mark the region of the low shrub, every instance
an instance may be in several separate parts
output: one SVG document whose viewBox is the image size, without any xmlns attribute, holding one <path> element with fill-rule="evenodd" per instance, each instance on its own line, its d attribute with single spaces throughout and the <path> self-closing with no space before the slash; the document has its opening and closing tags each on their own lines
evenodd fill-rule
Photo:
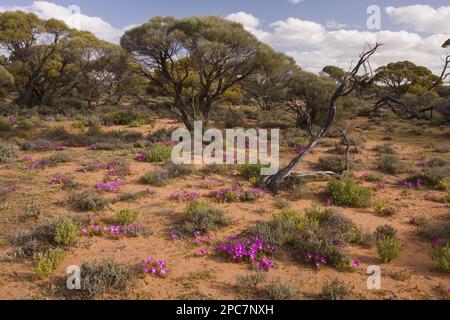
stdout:
<svg viewBox="0 0 450 320">
<path fill-rule="evenodd" d="M 278 281 L 275 282 L 265 287 L 265 289 L 268 299 L 277 301 L 284 300 L 293 300 L 297 298 L 298 294 L 297 290 L 295 288 L 288 284 L 282 283 Z"/>
<path fill-rule="evenodd" d="M 118 225 L 128 225 L 135 222 L 139 216 L 139 212 L 135 210 L 127 209 L 122 209 L 118 211 L 117 211 L 115 215 L 114 220 Z"/>
<path fill-rule="evenodd" d="M 430 255 L 433 261 L 436 262 L 436 266 L 438 270 L 445 272 L 450 272 L 450 244 L 445 245 L 441 245 L 437 244 L 433 245 L 431 250 L 430 251 Z"/>
<path fill-rule="evenodd" d="M 170 147 L 163 145 L 155 145 L 149 150 L 144 153 L 144 161 L 153 163 L 156 162 L 164 162 L 170 160 L 172 151 Z"/>
<path fill-rule="evenodd" d="M 425 167 L 419 172 L 412 176 L 409 177 L 404 181 L 409 182 L 414 182 L 420 180 L 425 186 L 434 187 L 447 191 L 448 186 L 447 183 L 448 176 L 450 175 L 450 166 L 433 166 L 431 167 Z"/>
<path fill-rule="evenodd" d="M 338 173 L 340 173 L 346 170 L 346 158 L 345 156 L 335 155 L 330 155 L 332 156 L 328 156 L 319 158 L 318 167 L 319 169 L 327 171 L 332 171 Z"/>
<path fill-rule="evenodd" d="M 206 176 L 214 174 L 220 174 L 224 173 L 227 169 L 225 164 L 211 164 L 207 165 L 200 170 L 201 173 Z"/>
<path fill-rule="evenodd" d="M 139 181 L 143 184 L 155 186 L 162 186 L 168 183 L 169 178 L 169 174 L 167 171 L 159 170 L 155 170 L 157 171 L 152 171 L 147 173 L 140 177 Z"/>
<path fill-rule="evenodd" d="M 388 263 L 392 261 L 397 258 L 400 254 L 400 246 L 397 239 L 394 237 L 381 237 L 383 238 L 378 238 L 377 242 L 377 246 L 378 252 L 381 258 L 384 263 Z"/>
<path fill-rule="evenodd" d="M 8 163 L 17 158 L 19 154 L 19 152 L 18 147 L 14 144 L 9 143 L 5 142 L 0 142 L 0 164 L 4 163 Z"/>
<path fill-rule="evenodd" d="M 44 211 L 42 206 L 40 202 L 35 200 L 29 200 L 25 205 L 23 218 L 26 219 L 37 219 L 42 215 Z"/>
<path fill-rule="evenodd" d="M 78 234 L 78 227 L 73 221 L 73 220 L 67 217 L 59 217 L 55 222 L 54 238 L 54 242 L 58 245 L 66 247 L 72 246 L 76 241 Z"/>
<path fill-rule="evenodd" d="M 72 193 L 69 197 L 68 201 L 74 209 L 82 211 L 99 211 L 104 209 L 108 205 L 108 201 L 102 197 L 98 195 L 98 193 L 92 190 L 88 190 L 80 193 Z"/>
<path fill-rule="evenodd" d="M 194 166 L 193 165 L 173 164 L 172 162 L 169 162 L 165 163 L 164 168 L 168 174 L 170 179 L 178 178 L 186 176 L 193 174 L 196 170 Z"/>
<path fill-rule="evenodd" d="M 328 300 L 346 300 L 348 297 L 350 293 L 350 289 L 346 283 L 336 278 L 330 282 L 326 282 L 322 288 L 322 290 L 321 295 L 323 299 Z"/>
<path fill-rule="evenodd" d="M 243 165 L 238 165 L 237 170 L 239 174 L 239 175 L 248 180 L 255 186 L 260 186 L 262 183 L 264 178 L 261 174 L 261 169 L 265 167 L 264 166 L 260 164 L 241 164 Z"/>
<path fill-rule="evenodd" d="M 48 140 L 44 139 L 35 139 L 37 140 L 32 140 L 25 143 L 22 147 L 25 151 L 46 151 L 50 150 L 53 146 L 52 142 Z"/>
<path fill-rule="evenodd" d="M 48 277 L 62 262 L 65 256 L 65 252 L 60 249 L 54 249 L 44 254 L 40 254 L 33 270 L 35 277 L 39 279 L 43 279 Z"/>
<path fill-rule="evenodd" d="M 330 182 L 327 187 L 326 192 L 333 200 L 334 204 L 347 206 L 354 207 L 358 208 L 367 207 L 371 204 L 371 191 L 367 188 L 360 185 L 353 179 L 348 177 L 341 180 L 335 180 Z"/>
<path fill-rule="evenodd" d="M 244 297 L 248 297 L 259 292 L 259 285 L 264 282 L 266 278 L 265 274 L 261 272 L 258 272 L 253 274 L 244 276 L 239 276 L 237 277 L 236 288 L 239 294 L 243 296 Z"/>
<path fill-rule="evenodd" d="M 134 278 L 136 273 L 131 267 L 119 264 L 113 261 L 109 260 L 100 263 L 94 262 L 86 262 L 81 265 L 81 293 L 84 297 L 92 298 L 103 294 L 110 290 L 125 290 L 129 289 L 134 281 Z"/>
<path fill-rule="evenodd" d="M 203 234 L 228 226 L 230 224 L 230 220 L 222 209 L 213 207 L 207 202 L 203 200 L 193 200 L 192 202 L 188 203 L 183 214 L 183 222 L 175 229 L 183 235 L 188 236 L 192 236 L 196 232 Z"/>
<path fill-rule="evenodd" d="M 387 201 L 380 199 L 376 199 L 373 204 L 373 208 L 376 214 L 381 216 L 388 217 L 395 215 L 397 213 L 397 209 L 389 204 Z"/>
<path fill-rule="evenodd" d="M 378 169 L 383 172 L 388 174 L 395 175 L 400 174 L 406 172 L 407 167 L 406 166 L 399 158 L 393 155 L 386 155 L 379 159 L 378 165 Z"/>
<path fill-rule="evenodd" d="M 392 155 L 397 153 L 395 147 L 390 144 L 386 144 L 379 145 L 374 148 L 374 152 L 375 151 L 378 153 L 386 155 Z"/>
</svg>

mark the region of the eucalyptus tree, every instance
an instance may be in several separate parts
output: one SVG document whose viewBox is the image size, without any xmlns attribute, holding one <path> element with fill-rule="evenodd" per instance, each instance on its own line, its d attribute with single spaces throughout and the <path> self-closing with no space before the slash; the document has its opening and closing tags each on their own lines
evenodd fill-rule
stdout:
<svg viewBox="0 0 450 320">
<path fill-rule="evenodd" d="M 261 44 L 258 51 L 257 62 L 258 70 L 242 82 L 242 86 L 249 97 L 255 101 L 262 110 L 271 110 L 274 104 L 282 102 L 286 100 L 288 92 L 288 85 L 295 73 L 301 71 L 293 58 L 274 50 L 265 44 Z"/>
<path fill-rule="evenodd" d="M 72 94 L 80 80 L 80 74 L 89 70 L 96 57 L 91 54 L 102 42 L 90 33 L 71 29 L 63 22 L 55 19 L 43 20 L 31 13 L 18 11 L 0 13 L 0 47 L 9 54 L 4 65 L 15 78 L 15 88 L 19 95 L 18 103 L 29 106 L 44 104 L 50 105 L 57 99 Z"/>
<path fill-rule="evenodd" d="M 224 97 L 226 93 L 248 77 L 256 72 L 259 43 L 255 37 L 244 29 L 242 25 L 216 17 L 192 17 L 180 20 L 170 17 L 155 17 L 142 25 L 127 31 L 121 40 L 121 44 L 133 57 L 136 63 L 134 71 L 145 77 L 158 93 L 171 98 L 170 110 L 182 121 L 188 129 L 192 130 L 194 120 L 201 120 L 208 121 L 211 111 Z"/>
</svg>

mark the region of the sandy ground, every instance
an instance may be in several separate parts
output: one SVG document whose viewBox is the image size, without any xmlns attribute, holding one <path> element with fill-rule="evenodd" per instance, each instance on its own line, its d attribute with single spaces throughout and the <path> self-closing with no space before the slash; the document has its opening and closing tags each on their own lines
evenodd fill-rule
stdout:
<svg viewBox="0 0 450 320">
<path fill-rule="evenodd" d="M 191 191 L 206 192 L 205 185 L 211 179 L 218 179 L 226 185 L 238 182 L 250 185 L 230 172 L 225 175 L 218 175 L 205 178 L 198 174 L 173 181 L 165 187 L 150 188 L 156 192 L 134 202 L 118 202 L 100 214 L 108 215 L 121 208 L 131 208 L 140 210 L 139 223 L 146 224 L 154 233 L 148 237 L 140 239 L 124 239 L 116 241 L 100 238 L 81 237 L 77 246 L 70 251 L 60 267 L 52 275 L 52 279 L 64 277 L 66 268 L 71 265 L 79 265 L 83 262 L 111 258 L 121 263 L 136 264 L 143 258 L 152 257 L 166 260 L 170 269 L 168 277 L 164 279 L 148 276 L 140 278 L 131 292 L 102 297 L 106 298 L 177 299 L 181 298 L 236 299 L 238 295 L 235 286 L 237 276 L 254 272 L 249 265 L 231 263 L 214 254 L 214 243 L 236 234 L 258 220 L 271 220 L 272 214 L 280 211 L 275 206 L 276 201 L 290 196 L 283 192 L 275 197 L 267 194 L 255 203 L 242 203 L 220 204 L 234 222 L 232 226 L 211 235 L 212 239 L 209 243 L 199 245 L 190 241 L 172 240 L 168 237 L 171 227 L 183 211 L 185 204 L 168 200 L 173 191 Z M 428 254 L 429 243 L 417 235 L 417 228 L 409 223 L 411 217 L 423 214 L 436 223 L 449 218 L 449 205 L 427 200 L 431 196 L 442 197 L 444 192 L 426 189 L 406 190 L 395 185 L 398 178 L 377 172 L 375 166 L 377 155 L 371 148 L 387 142 L 398 148 L 400 157 L 412 167 L 429 152 L 429 136 L 409 137 L 400 129 L 408 124 L 398 122 L 397 134 L 392 134 L 393 141 L 382 141 L 380 137 L 387 136 L 382 126 L 376 126 L 374 131 L 356 131 L 355 134 L 363 136 L 368 140 L 362 153 L 355 156 L 362 164 L 356 173 L 375 173 L 383 177 L 385 188 L 374 191 L 374 197 L 389 200 L 399 208 L 399 213 L 390 219 L 375 215 L 372 208 L 362 209 L 342 208 L 343 212 L 364 230 L 373 232 L 376 227 L 388 223 L 398 229 L 402 250 L 401 257 L 389 264 L 382 264 L 375 247 L 367 250 L 355 245 L 349 247 L 352 258 L 360 260 L 362 264 L 352 272 L 342 272 L 327 267 L 317 270 L 289 256 L 275 258 L 276 268 L 267 273 L 269 284 L 272 279 L 279 279 L 294 286 L 299 292 L 299 299 L 317 299 L 324 283 L 336 277 L 352 285 L 352 299 L 442 299 L 437 286 L 450 287 L 450 275 L 433 270 L 433 262 Z M 7 238 L 20 230 L 29 228 L 58 215 L 84 215 L 73 211 L 65 202 L 69 193 L 47 182 L 56 174 L 71 175 L 84 188 L 91 188 L 105 177 L 106 170 L 84 174 L 77 171 L 82 163 L 97 160 L 110 160 L 114 157 L 128 159 L 134 175 L 126 178 L 128 184 L 122 188 L 121 192 L 145 190 L 147 186 L 141 185 L 138 180 L 144 172 L 157 168 L 158 164 L 141 163 L 133 160 L 138 151 L 89 151 L 83 148 L 68 149 L 73 156 L 73 162 L 44 170 L 29 171 L 22 162 L 0 166 L 0 186 L 15 183 L 19 187 L 0 204 L 0 224 L 1 254 L 11 251 Z M 63 299 L 53 280 L 43 281 L 34 281 L 32 262 L 10 262 L 2 259 L 0 263 L 0 299 Z M 45 206 L 45 214 L 37 221 L 21 222 L 19 218 L 25 203 L 31 199 L 37 199 Z M 366 268 L 370 265 L 379 265 L 382 272 L 382 290 L 367 290 Z M 332 147 L 319 146 L 300 166 L 305 169 L 310 169 L 319 157 L 329 153 Z M 317 195 L 306 199 L 292 201 L 292 208 L 301 210 L 323 202 Z M 158 128 L 174 125 L 171 121 L 159 120 L 155 129 L 147 126 L 137 128 L 111 127 L 107 130 L 127 129 L 147 133 Z M 433 134 L 435 143 L 445 142 L 442 129 L 426 129 Z M 37 160 L 56 152 L 21 153 L 21 158 L 26 154 Z M 311 189 L 320 191 L 326 183 L 311 183 Z M 209 255 L 200 257 L 197 253 L 202 248 L 209 248 Z M 289 150 L 281 155 L 285 163 L 293 153 Z M 449 154 L 430 154 L 426 157 L 449 157 Z M 363 182 L 365 186 L 374 187 L 376 183 Z M 359 124 L 364 121 L 358 118 L 352 124 Z M 262 207 L 266 213 L 259 212 Z"/>
</svg>

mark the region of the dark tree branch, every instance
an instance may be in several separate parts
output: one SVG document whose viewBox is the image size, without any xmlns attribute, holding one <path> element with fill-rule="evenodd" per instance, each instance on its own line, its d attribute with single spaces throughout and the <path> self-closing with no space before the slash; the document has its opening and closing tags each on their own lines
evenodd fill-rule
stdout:
<svg viewBox="0 0 450 320">
<path fill-rule="evenodd" d="M 365 73 L 361 76 L 357 76 L 362 67 L 367 67 L 368 60 L 377 50 L 382 45 L 378 43 L 372 47 L 367 49 L 362 52 L 358 61 L 351 71 L 348 72 L 341 80 L 338 86 L 335 90 L 330 99 L 328 109 L 328 115 L 323 125 L 319 131 L 311 141 L 307 147 L 295 157 L 291 161 L 287 166 L 283 168 L 276 174 L 267 178 L 265 182 L 268 189 L 275 194 L 277 193 L 282 182 L 291 175 L 294 169 L 307 154 L 319 143 L 322 138 L 328 131 L 335 119 L 338 100 L 343 97 L 351 93 L 359 83 L 364 84 L 372 80 L 373 74 Z M 340 176 L 339 174 L 333 173 L 327 173 L 330 175 Z M 315 173 L 310 173 L 307 175 L 315 175 Z"/>
</svg>

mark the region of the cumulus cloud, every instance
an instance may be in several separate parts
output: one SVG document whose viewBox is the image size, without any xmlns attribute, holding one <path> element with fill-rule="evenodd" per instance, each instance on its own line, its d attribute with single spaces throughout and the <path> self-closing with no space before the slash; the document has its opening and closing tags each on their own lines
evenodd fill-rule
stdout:
<svg viewBox="0 0 450 320">
<path fill-rule="evenodd" d="M 265 41 L 266 39 L 269 35 L 269 33 L 264 31 L 260 29 L 259 28 L 261 24 L 259 19 L 253 15 L 252 14 L 246 13 L 241 11 L 236 13 L 231 14 L 226 17 L 225 18 L 231 21 L 236 22 L 242 24 L 245 29 L 253 34 L 261 41 Z"/>
<path fill-rule="evenodd" d="M 410 5 L 412 6 L 396 7 L 387 7 L 385 10 L 390 19 L 393 23 L 401 25 L 417 32 L 438 33 L 450 33 L 450 6 L 441 7 L 436 9 L 428 5 Z"/>
<path fill-rule="evenodd" d="M 418 64 L 426 66 L 437 73 L 441 71 L 442 63 L 440 57 L 447 52 L 440 47 L 444 41 L 449 38 L 450 34 L 440 33 L 427 36 L 423 36 L 415 32 L 401 31 L 390 31 L 386 30 L 373 32 L 369 31 L 361 31 L 354 29 L 345 29 L 335 30 L 335 28 L 312 21 L 290 18 L 273 22 L 264 28 L 256 17 L 244 12 L 240 12 L 241 21 L 235 20 L 242 23 L 249 31 L 254 33 L 259 39 L 294 57 L 302 68 L 309 71 L 318 72 L 326 65 L 332 64 L 348 69 L 366 44 L 371 44 L 378 42 L 385 44 L 372 59 L 374 68 L 391 62 L 403 60 L 410 60 Z"/>
<path fill-rule="evenodd" d="M 133 26 L 128 26 L 122 29 L 113 27 L 111 24 L 98 17 L 94 17 L 83 14 L 78 6 L 70 6 L 66 7 L 58 5 L 57 4 L 45 1 L 35 1 L 29 6 L 9 6 L 11 7 L 0 6 L 0 12 L 21 10 L 22 11 L 34 13 L 42 19 L 46 19 L 55 18 L 64 21 L 69 26 L 77 29 L 89 31 L 96 35 L 99 38 L 116 43 L 118 43 L 122 34 L 128 29 Z"/>
</svg>

